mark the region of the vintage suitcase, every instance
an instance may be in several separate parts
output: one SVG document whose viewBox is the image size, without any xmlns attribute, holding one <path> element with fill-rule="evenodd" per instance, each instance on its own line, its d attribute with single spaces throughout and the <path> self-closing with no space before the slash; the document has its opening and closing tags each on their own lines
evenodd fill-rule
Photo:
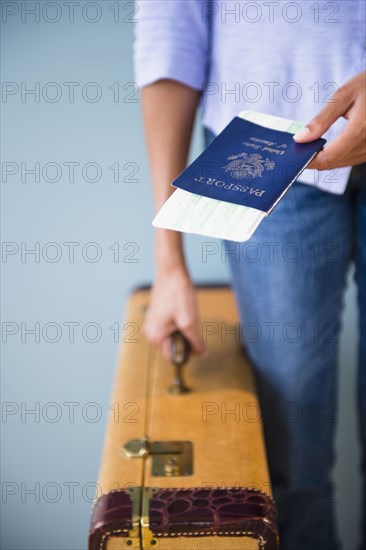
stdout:
<svg viewBox="0 0 366 550">
<path fill-rule="evenodd" d="M 272 499 L 259 408 L 252 374 L 240 344 L 235 300 L 228 286 L 200 287 L 197 292 L 202 326 L 202 334 L 210 352 L 205 358 L 191 357 L 184 367 L 184 380 L 190 391 L 186 393 L 171 391 L 174 369 L 146 340 L 142 331 L 143 316 L 148 302 L 149 289 L 138 290 L 131 297 L 123 330 L 123 341 L 98 483 L 99 493 L 93 508 L 89 539 L 89 550 L 118 550 L 128 548 L 155 548 L 174 550 L 245 550 L 260 549 L 273 550 L 278 548 L 275 505 Z M 176 355 L 177 365 L 184 360 L 184 350 L 177 343 Z"/>
</svg>

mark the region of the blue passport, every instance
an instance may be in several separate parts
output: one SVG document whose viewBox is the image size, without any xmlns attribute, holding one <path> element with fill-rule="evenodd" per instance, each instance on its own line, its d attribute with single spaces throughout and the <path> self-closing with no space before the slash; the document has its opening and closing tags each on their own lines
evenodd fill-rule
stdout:
<svg viewBox="0 0 366 550">
<path fill-rule="evenodd" d="M 315 156 L 323 147 L 326 142 L 323 138 L 304 144 L 295 143 L 292 133 L 267 128 L 236 116 L 228 125 L 213 141 L 203 153 L 179 175 L 172 185 L 192 193 L 236 204 L 255 208 L 268 214 Z"/>
</svg>

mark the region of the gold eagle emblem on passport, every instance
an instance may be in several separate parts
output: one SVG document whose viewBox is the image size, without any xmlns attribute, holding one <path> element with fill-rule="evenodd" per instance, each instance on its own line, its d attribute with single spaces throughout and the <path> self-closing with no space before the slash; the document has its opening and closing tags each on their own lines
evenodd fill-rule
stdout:
<svg viewBox="0 0 366 550">
<path fill-rule="evenodd" d="M 229 156 L 227 160 L 231 161 L 230 163 L 222 167 L 225 171 L 230 173 L 231 177 L 238 179 L 262 177 L 264 170 L 273 170 L 275 167 L 275 162 L 268 159 L 269 158 L 264 159 L 260 154 L 253 154 L 249 155 L 244 152 L 237 155 Z"/>
</svg>

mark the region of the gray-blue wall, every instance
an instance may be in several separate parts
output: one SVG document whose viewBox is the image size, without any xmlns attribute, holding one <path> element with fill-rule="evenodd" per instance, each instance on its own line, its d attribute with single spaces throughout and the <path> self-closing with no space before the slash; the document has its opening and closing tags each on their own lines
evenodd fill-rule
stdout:
<svg viewBox="0 0 366 550">
<path fill-rule="evenodd" d="M 133 10 L 132 2 L 75 2 L 73 19 L 65 2 L 2 2 L 2 77 L 6 91 L 2 98 L 2 325 L 3 335 L 2 358 L 2 547 L 7 550 L 77 550 L 85 548 L 90 515 L 113 379 L 118 345 L 115 336 L 130 289 L 153 278 L 152 198 L 137 94 L 133 82 L 132 54 Z M 359 539 L 358 526 L 360 487 L 355 409 L 355 382 L 357 333 L 356 294 L 351 272 L 347 294 L 340 357 L 340 420 L 338 426 L 338 461 L 335 473 L 340 527 L 346 550 L 354 550 Z M 195 281 L 228 280 L 227 266 L 218 253 L 202 261 L 202 238 L 186 238 L 189 262 Z M 197 123 L 191 154 L 196 157 L 202 146 L 201 132 Z M 39 7 L 39 21 L 31 14 L 24 11 Z M 36 175 L 26 171 L 36 166 Z"/>
</svg>

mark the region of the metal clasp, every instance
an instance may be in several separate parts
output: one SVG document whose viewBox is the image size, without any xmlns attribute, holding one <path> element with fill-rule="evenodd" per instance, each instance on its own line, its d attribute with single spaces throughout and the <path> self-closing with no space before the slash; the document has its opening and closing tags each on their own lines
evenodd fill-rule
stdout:
<svg viewBox="0 0 366 550">
<path fill-rule="evenodd" d="M 189 441 L 157 441 L 150 443 L 147 438 L 129 440 L 122 446 L 122 450 L 126 457 L 131 458 L 144 458 L 148 456 L 152 456 L 152 462 L 151 475 L 158 477 L 188 476 L 193 474 L 193 444 Z"/>
</svg>

